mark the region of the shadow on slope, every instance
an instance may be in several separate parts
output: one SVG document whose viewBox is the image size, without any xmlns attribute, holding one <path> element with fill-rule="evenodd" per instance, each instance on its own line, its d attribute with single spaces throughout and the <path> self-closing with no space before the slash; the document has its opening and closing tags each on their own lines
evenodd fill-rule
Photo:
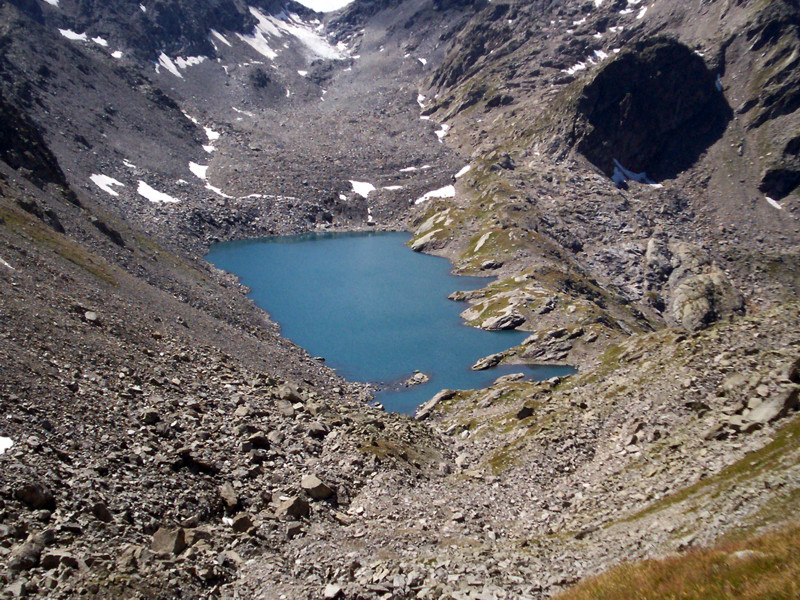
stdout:
<svg viewBox="0 0 800 600">
<path fill-rule="evenodd" d="M 616 160 L 628 170 L 647 173 L 650 178 L 656 181 L 673 177 L 693 165 L 704 151 L 721 137 L 732 117 L 732 111 L 721 92 L 717 89 L 714 75 L 708 70 L 702 58 L 689 48 L 671 39 L 660 38 L 640 43 L 602 68 L 586 86 L 577 102 L 571 144 L 594 164 L 610 176 L 614 172 Z"/>
</svg>

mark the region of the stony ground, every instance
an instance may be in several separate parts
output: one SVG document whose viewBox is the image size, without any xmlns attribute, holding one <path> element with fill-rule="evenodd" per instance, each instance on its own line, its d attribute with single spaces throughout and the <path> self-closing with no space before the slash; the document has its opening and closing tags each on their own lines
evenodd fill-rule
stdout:
<svg viewBox="0 0 800 600">
<path fill-rule="evenodd" d="M 0 456 L 0 584 L 2 597 L 201 598 L 542 598 L 618 562 L 667 554 L 782 521 L 797 510 L 800 329 L 796 168 L 794 59 L 798 39 L 796 9 L 784 1 L 755 6 L 707 2 L 698 16 L 688 3 L 518 5 L 458 2 L 359 3 L 326 21 L 330 47 L 344 54 L 337 59 L 313 57 L 297 37 L 269 38 L 279 56 L 266 60 L 235 34 L 248 34 L 259 18 L 221 0 L 212 14 L 179 2 L 168 12 L 157 2 L 133 20 L 137 36 L 123 30 L 130 17 L 113 2 L 100 12 L 63 0 L 58 7 L 19 0 L 0 6 L 0 320 L 0 441 L 12 444 Z M 532 331 L 523 345 L 482 360 L 481 369 L 502 362 L 570 363 L 581 368 L 577 375 L 535 384 L 507 375 L 486 390 L 442 392 L 421 408 L 416 419 L 372 408 L 365 384 L 346 381 L 287 340 L 232 279 L 200 258 L 212 241 L 272 234 L 373 228 L 413 230 L 412 249 L 448 256 L 457 272 L 497 276 L 484 290 L 455 294 L 467 323 L 489 329 L 518 328 Z M 585 100 L 617 91 L 608 81 L 636 81 L 658 99 L 658 136 L 632 112 L 624 117 Z M 213 58 L 188 67 L 153 67 L 163 47 L 173 59 L 213 51 Z M 620 182 L 609 159 L 658 179 Z M 179 202 L 154 204 L 136 192 L 144 182 Z M 629 135 L 609 141 L 608 123 L 621 118 Z M 116 179 L 115 196 L 89 179 L 97 173 Z M 318 31 L 315 16 L 292 6 L 308 29 Z M 65 39 L 63 27 L 88 32 L 87 41 Z M 376 187 L 364 198 L 350 180 Z M 226 42 L 203 28 L 218 25 Z M 442 197 L 416 201 L 432 189 Z"/>
</svg>

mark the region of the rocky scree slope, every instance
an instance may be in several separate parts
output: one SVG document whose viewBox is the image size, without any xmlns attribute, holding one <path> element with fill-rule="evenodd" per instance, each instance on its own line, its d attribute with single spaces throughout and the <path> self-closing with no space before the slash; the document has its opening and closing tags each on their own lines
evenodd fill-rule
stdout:
<svg viewBox="0 0 800 600">
<path fill-rule="evenodd" d="M 793 56 L 797 18 L 793 3 L 705 3 L 699 16 L 688 3 L 358 3 L 327 19 L 328 35 L 319 35 L 319 18 L 292 5 L 147 3 L 95 5 L 62 1 L 4 3 L 0 47 L 2 194 L 3 359 L 4 473 L 0 499 L 3 594 L 51 597 L 542 597 L 619 561 L 657 555 L 708 542 L 736 528 L 769 526 L 796 507 L 797 330 L 796 193 L 792 192 Z M 365 407 L 362 386 L 345 382 L 290 343 L 243 296 L 241 287 L 196 257 L 214 239 L 316 230 L 402 226 L 415 228 L 414 249 L 449 255 L 459 271 L 500 276 L 485 289 L 452 297 L 470 303 L 463 316 L 476 327 L 532 329 L 524 344 L 485 362 L 566 361 L 583 366 L 579 376 L 539 384 L 504 377 L 488 390 L 442 393 L 425 406 L 418 422 Z M 672 116 L 658 132 L 647 131 L 641 86 Z M 624 72 L 624 113 L 598 109 L 615 73 Z M 753 64 L 773 69 L 766 87 L 756 83 Z M 788 193 L 763 198 L 764 176 Z M 371 182 L 376 190 L 362 198 L 349 181 Z M 621 138 L 607 125 L 614 118 L 628 119 Z M 677 62 L 692 77 L 666 77 Z M 673 137 L 688 140 L 686 156 L 676 152 Z M 696 122 L 706 127 L 704 141 L 690 135 Z M 451 193 L 417 198 L 451 183 Z M 122 31 L 136 13 L 137 35 Z"/>
</svg>

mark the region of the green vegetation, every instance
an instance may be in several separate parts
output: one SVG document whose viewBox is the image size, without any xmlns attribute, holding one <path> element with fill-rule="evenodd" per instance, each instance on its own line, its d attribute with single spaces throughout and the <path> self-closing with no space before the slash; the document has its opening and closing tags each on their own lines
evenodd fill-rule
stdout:
<svg viewBox="0 0 800 600">
<path fill-rule="evenodd" d="M 53 230 L 35 218 L 20 210 L 3 204 L 0 208 L 0 216 L 9 230 L 22 235 L 26 235 L 71 263 L 87 271 L 103 281 L 113 286 L 117 286 L 117 281 L 114 276 L 112 267 L 100 258 L 92 254 L 82 246 L 63 235 Z"/>
</svg>

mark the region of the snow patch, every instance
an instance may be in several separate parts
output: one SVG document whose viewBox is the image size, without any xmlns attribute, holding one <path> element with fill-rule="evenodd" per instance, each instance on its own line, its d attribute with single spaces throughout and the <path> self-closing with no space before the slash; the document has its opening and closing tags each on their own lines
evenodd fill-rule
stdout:
<svg viewBox="0 0 800 600">
<path fill-rule="evenodd" d="M 107 47 L 108 45 L 108 41 L 103 38 L 98 36 L 98 37 L 91 38 L 93 42 L 103 47 Z"/>
<path fill-rule="evenodd" d="M 200 64 L 204 62 L 207 57 L 203 56 L 196 56 L 192 57 L 177 57 L 175 60 L 177 67 L 181 69 L 185 69 L 191 66 L 195 66 Z"/>
<path fill-rule="evenodd" d="M 86 33 L 81 33 L 79 34 L 71 30 L 67 29 L 59 29 L 60 34 L 69 40 L 76 41 L 88 41 L 88 37 L 87 37 Z"/>
<path fill-rule="evenodd" d="M 211 145 L 204 145 L 202 147 L 204 151 L 210 154 L 214 152 L 216 150 L 215 146 Z"/>
<path fill-rule="evenodd" d="M 111 56 L 116 59 L 121 59 L 123 56 L 123 52 L 118 50 L 112 53 Z"/>
<path fill-rule="evenodd" d="M 168 71 L 179 78 L 183 78 L 178 68 L 169 56 L 162 52 L 159 57 L 158 62 L 156 68 L 156 72 L 159 72 L 159 67 L 163 67 Z"/>
<path fill-rule="evenodd" d="M 138 186 L 137 193 L 151 202 L 156 203 L 178 203 L 179 200 L 165 193 L 156 190 L 143 181 L 140 180 Z"/>
<path fill-rule="evenodd" d="M 0 436 L 0 454 L 4 453 L 13 446 L 13 441 L 11 438 L 5 437 Z M 56 1 L 56 6 L 57 4 L 57 0 Z"/>
<path fill-rule="evenodd" d="M 223 198 L 228 199 L 233 199 L 233 196 L 228 195 L 223 192 L 220 188 L 214 186 L 207 182 L 205 188 L 213 192 Z"/>
<path fill-rule="evenodd" d="M 420 94 L 419 94 L 417 98 L 417 102 L 421 109 L 424 109 L 425 107 L 424 103 L 426 99 L 424 95 Z"/>
<path fill-rule="evenodd" d="M 784 208 L 778 202 L 773 199 L 769 197 L 765 197 L 766 200 L 770 205 L 779 210 L 781 210 Z"/>
<path fill-rule="evenodd" d="M 4 260 L 5 259 L 0 258 L 0 265 L 1 265 L 12 271 L 16 270 L 11 264 Z"/>
<path fill-rule="evenodd" d="M 572 75 L 579 71 L 587 69 L 587 66 L 585 62 L 580 62 L 567 69 L 561 70 L 567 74 Z"/>
<path fill-rule="evenodd" d="M 619 163 L 617 159 L 614 159 L 615 168 L 611 178 L 618 187 L 626 181 L 630 180 L 649 185 L 660 189 L 663 186 L 652 181 L 647 177 L 645 172 L 635 173 L 625 168 Z"/>
<path fill-rule="evenodd" d="M 636 17 L 636 19 L 642 19 L 645 15 L 649 7 L 645 6 L 643 7 L 642 7 Z"/>
<path fill-rule="evenodd" d="M 304 70 L 298 70 L 297 72 L 301 77 L 305 77 L 308 75 L 308 71 Z"/>
<path fill-rule="evenodd" d="M 147 12 L 147 8 L 142 4 L 139 4 L 139 7 L 142 12 L 145 13 Z"/>
<path fill-rule="evenodd" d="M 348 180 L 352 186 L 355 193 L 362 196 L 363 198 L 367 198 L 370 193 L 376 189 L 375 186 L 370 183 L 366 182 L 361 182 L 352 180 Z"/>
<path fill-rule="evenodd" d="M 715 81 L 715 86 L 718 91 L 722 92 L 723 90 L 723 85 L 721 80 L 721 76 L 722 75 L 718 74 Z"/>
<path fill-rule="evenodd" d="M 231 43 L 228 41 L 226 37 L 214 29 L 210 30 L 211 35 L 221 42 L 225 44 L 230 47 L 231 47 Z"/>
<path fill-rule="evenodd" d="M 417 60 L 424 66 L 428 65 L 427 64 L 427 59 L 423 58 L 418 58 Z"/>
<path fill-rule="evenodd" d="M 347 200 L 347 196 L 344 194 L 339 193 L 339 198 L 341 201 L 345 201 Z"/>
<path fill-rule="evenodd" d="M 45 0 L 46 3 L 52 6 L 57 7 L 59 6 L 59 0 Z"/>
<path fill-rule="evenodd" d="M 254 117 L 254 114 L 248 111 L 242 110 L 239 109 L 235 107 L 231 107 L 234 112 L 250 117 Z"/>
<path fill-rule="evenodd" d="M 205 180 L 207 176 L 207 172 L 208 166 L 204 166 L 193 162 L 189 162 L 189 170 L 197 177 L 203 180 Z"/>
<path fill-rule="evenodd" d="M 277 57 L 277 53 L 270 46 L 268 40 L 268 36 L 281 36 L 280 32 L 270 23 L 267 17 L 256 8 L 250 7 L 251 14 L 257 19 L 257 23 L 252 33 L 246 36 L 237 32 L 237 37 L 252 47 L 255 51 L 271 60 Z"/>
<path fill-rule="evenodd" d="M 395 191 L 404 189 L 404 186 L 400 185 L 389 185 L 391 186 L 387 186 L 383 187 L 384 190 L 391 191 Z"/>
<path fill-rule="evenodd" d="M 458 179 L 468 173 L 471 169 L 471 165 L 467 165 L 457 172 L 454 177 Z"/>
<path fill-rule="evenodd" d="M 94 174 L 90 176 L 90 180 L 101 189 L 112 196 L 119 197 L 119 193 L 112 188 L 113 185 L 124 187 L 124 184 L 115 179 L 102 174 Z"/>
<path fill-rule="evenodd" d="M 443 142 L 443 139 L 447 134 L 450 128 L 451 127 L 447 124 L 441 124 L 441 129 L 437 130 L 435 133 L 440 142 Z"/>
<path fill-rule="evenodd" d="M 215 141 L 219 139 L 221 134 L 213 130 L 209 127 L 204 127 L 204 130 L 207 136 L 210 141 Z"/>
<path fill-rule="evenodd" d="M 416 200 L 414 204 L 420 204 L 430 199 L 437 198 L 452 198 L 456 195 L 455 188 L 453 185 L 449 185 L 442 188 L 428 192 L 424 195 Z"/>
</svg>

